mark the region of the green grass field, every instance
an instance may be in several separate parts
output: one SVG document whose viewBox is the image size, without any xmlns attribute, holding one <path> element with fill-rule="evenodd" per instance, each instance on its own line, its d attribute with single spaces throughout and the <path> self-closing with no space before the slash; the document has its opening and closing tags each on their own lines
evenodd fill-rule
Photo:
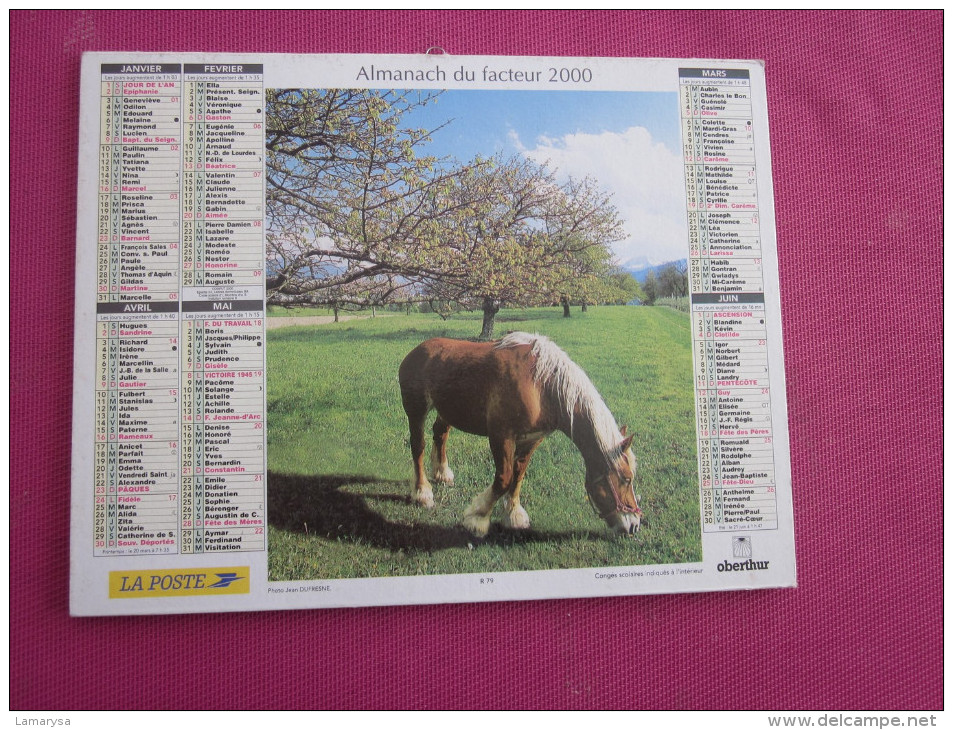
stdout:
<svg viewBox="0 0 953 730">
<path fill-rule="evenodd" d="M 560 309 L 504 310 L 497 316 L 496 336 L 518 329 L 548 335 L 586 371 L 620 424 L 628 424 L 639 466 L 635 484 L 644 514 L 642 530 L 635 538 L 616 536 L 593 513 L 585 497 L 583 459 L 567 437 L 555 432 L 541 444 L 529 467 L 521 496 L 533 526 L 525 532 L 505 532 L 495 521 L 486 540 L 475 540 L 459 525 L 465 508 L 493 479 L 493 465 L 486 439 L 451 431 L 447 457 L 457 479 L 454 487 L 434 485 L 436 508 L 430 512 L 407 502 L 412 472 L 406 419 L 401 404 L 396 370 L 405 355 L 423 340 L 437 336 L 472 338 L 479 334 L 481 313 L 465 314 L 444 322 L 435 315 L 411 314 L 278 329 L 268 331 L 268 413 L 269 571 L 271 581 L 463 573 L 690 562 L 701 558 L 689 315 L 662 307 L 595 307 L 564 320 Z"/>
</svg>

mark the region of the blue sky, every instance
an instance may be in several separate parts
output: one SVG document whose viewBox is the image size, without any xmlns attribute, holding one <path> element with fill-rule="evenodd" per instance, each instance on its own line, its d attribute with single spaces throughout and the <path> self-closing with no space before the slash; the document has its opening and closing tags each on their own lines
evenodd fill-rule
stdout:
<svg viewBox="0 0 953 730">
<path fill-rule="evenodd" d="M 437 101 L 403 118 L 407 125 L 432 129 L 449 120 L 453 122 L 433 134 L 432 143 L 419 152 L 466 162 L 478 155 L 522 155 L 539 162 L 548 162 L 561 176 L 594 177 L 612 198 L 626 224 L 627 238 L 613 246 L 620 264 L 658 263 L 687 256 L 687 231 L 680 143 L 680 127 L 677 94 L 638 92 L 573 92 L 452 90 L 444 92 Z"/>
</svg>

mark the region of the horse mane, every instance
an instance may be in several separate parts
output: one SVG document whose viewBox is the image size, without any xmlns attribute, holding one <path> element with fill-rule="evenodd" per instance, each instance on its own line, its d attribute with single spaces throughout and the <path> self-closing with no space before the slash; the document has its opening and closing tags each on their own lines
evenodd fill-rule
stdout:
<svg viewBox="0 0 953 730">
<path fill-rule="evenodd" d="M 574 415 L 577 409 L 591 424 L 600 450 L 608 461 L 618 455 L 617 448 L 623 437 L 612 414 L 588 376 L 566 353 L 547 337 L 523 332 L 514 332 L 505 336 L 495 345 L 495 349 L 509 348 L 524 345 L 530 346 L 536 359 L 533 372 L 534 380 L 546 389 L 563 405 L 570 420 L 570 436 L 574 425 Z"/>
</svg>

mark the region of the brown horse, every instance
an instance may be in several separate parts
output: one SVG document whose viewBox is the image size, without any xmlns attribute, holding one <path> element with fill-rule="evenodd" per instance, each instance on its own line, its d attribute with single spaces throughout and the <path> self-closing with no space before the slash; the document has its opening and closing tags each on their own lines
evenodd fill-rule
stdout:
<svg viewBox="0 0 953 730">
<path fill-rule="evenodd" d="M 487 535 L 494 503 L 505 496 L 504 525 L 512 529 L 529 528 L 529 518 L 519 499 L 521 484 L 531 456 L 544 437 L 557 430 L 567 435 L 582 453 L 586 468 L 585 486 L 595 511 L 613 530 L 632 535 L 639 529 L 641 514 L 632 486 L 637 463 L 631 449 L 632 436 L 625 436 L 625 426 L 620 429 L 589 378 L 562 350 L 546 337 L 515 332 L 496 342 L 480 343 L 440 338 L 425 341 L 408 354 L 400 366 L 399 377 L 403 406 L 408 417 L 415 478 L 410 500 L 430 509 L 434 506 L 432 488 L 424 471 L 425 423 L 428 412 L 435 408 L 438 414 L 433 426 L 433 478 L 438 483 L 453 484 L 453 474 L 447 463 L 446 444 L 450 427 L 488 438 L 496 469 L 493 485 L 475 499 L 464 515 L 464 526 L 479 537 Z"/>
</svg>

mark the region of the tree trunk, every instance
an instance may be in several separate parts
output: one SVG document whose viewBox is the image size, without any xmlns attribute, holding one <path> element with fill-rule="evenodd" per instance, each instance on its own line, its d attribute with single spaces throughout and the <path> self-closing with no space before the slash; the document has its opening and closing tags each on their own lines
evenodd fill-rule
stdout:
<svg viewBox="0 0 953 730">
<path fill-rule="evenodd" d="M 569 298 L 563 297 L 561 301 L 563 308 L 563 315 L 565 319 L 571 317 L 570 305 Z"/>
<path fill-rule="evenodd" d="M 495 316 L 498 312 L 500 307 L 492 298 L 486 297 L 483 302 L 483 325 L 480 339 L 484 340 L 488 340 L 492 339 L 493 333 Z"/>
<path fill-rule="evenodd" d="M 334 322 L 339 322 L 339 309 L 337 304 L 336 303 L 333 305 L 334 317 Z"/>
<path fill-rule="evenodd" d="M 583 301 L 581 305 L 581 311 L 583 312 L 587 312 L 588 310 L 588 305 L 586 301 Z"/>
</svg>

